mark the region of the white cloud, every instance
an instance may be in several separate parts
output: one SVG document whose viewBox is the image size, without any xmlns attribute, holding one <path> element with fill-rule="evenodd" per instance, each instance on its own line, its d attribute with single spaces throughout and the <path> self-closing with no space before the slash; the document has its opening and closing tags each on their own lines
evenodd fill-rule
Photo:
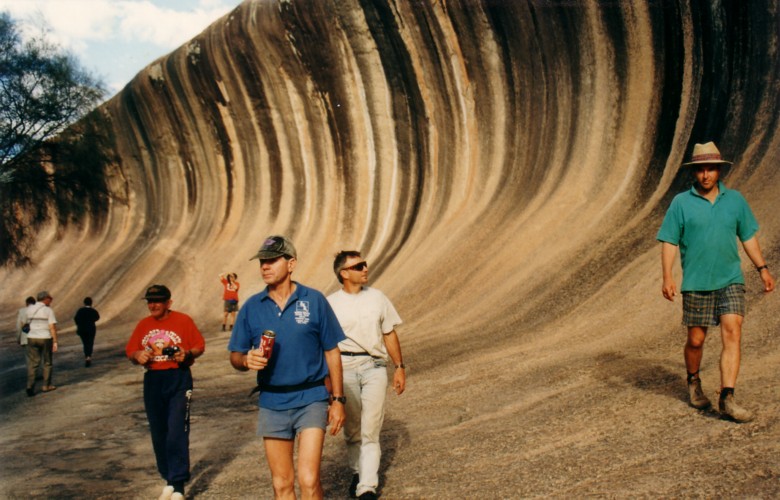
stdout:
<svg viewBox="0 0 780 500">
<path fill-rule="evenodd" d="M 239 4 L 240 0 L 107 0 L 0 0 L 0 11 L 8 11 L 13 18 L 24 22 L 25 35 L 38 34 L 42 20 L 48 28 L 47 38 L 77 56 L 86 67 L 95 69 L 105 77 L 112 92 L 116 91 L 134 76 L 146 64 L 184 44 Z"/>
<path fill-rule="evenodd" d="M 87 44 L 95 41 L 108 40 L 112 35 L 111 27 L 115 17 L 115 10 L 110 0 L 68 0 L 62 1 L 40 0 L 28 0 L 21 2 L 14 0 L 0 0 L 0 9 L 8 11 L 14 18 L 23 22 L 21 26 L 23 34 L 28 35 L 38 34 L 43 22 L 48 31 L 47 38 L 57 44 L 78 54 L 83 53 Z"/>
<path fill-rule="evenodd" d="M 173 49 L 181 45 L 201 32 L 214 21 L 234 8 L 235 4 L 231 3 L 210 1 L 203 1 L 194 9 L 185 11 L 156 5 L 149 1 L 121 1 L 116 3 L 121 12 L 118 24 L 119 31 L 124 38 L 130 40 L 138 40 Z"/>
<path fill-rule="evenodd" d="M 125 39 L 172 49 L 177 47 L 198 34 L 214 21 L 231 10 L 238 4 L 238 0 L 202 0 L 193 8 L 193 2 L 184 0 L 31 0 L 0 0 L 0 10 L 8 10 L 14 17 L 29 21 L 40 13 L 52 30 L 51 38 L 66 47 L 70 47 L 80 42 L 104 41 L 119 36 Z"/>
</svg>

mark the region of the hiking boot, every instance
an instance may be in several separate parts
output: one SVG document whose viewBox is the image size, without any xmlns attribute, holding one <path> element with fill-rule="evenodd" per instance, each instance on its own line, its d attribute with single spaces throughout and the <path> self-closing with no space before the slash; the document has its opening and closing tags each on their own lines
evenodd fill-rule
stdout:
<svg viewBox="0 0 780 500">
<path fill-rule="evenodd" d="M 357 487 L 359 483 L 359 475 L 357 474 L 353 474 L 351 483 L 349 487 L 349 494 L 350 498 L 355 498 L 357 497 L 356 493 Z"/>
<path fill-rule="evenodd" d="M 701 381 L 698 377 L 688 382 L 688 387 L 690 402 L 691 406 L 697 409 L 703 409 L 708 407 L 712 404 L 703 392 L 701 385 Z"/>
<path fill-rule="evenodd" d="M 719 405 L 720 413 L 724 416 L 738 423 L 743 423 L 751 421 L 754 419 L 754 414 L 745 408 L 740 406 L 735 402 L 733 394 L 728 394 L 725 398 L 720 400 Z"/>
</svg>

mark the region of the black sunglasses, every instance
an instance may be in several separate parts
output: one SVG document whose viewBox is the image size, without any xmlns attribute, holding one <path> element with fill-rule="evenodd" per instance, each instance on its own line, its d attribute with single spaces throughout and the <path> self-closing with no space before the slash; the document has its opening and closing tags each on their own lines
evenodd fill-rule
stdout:
<svg viewBox="0 0 780 500">
<path fill-rule="evenodd" d="M 342 268 L 342 270 L 348 270 L 363 271 L 368 265 L 366 261 L 363 261 L 358 263 L 351 266 Z"/>
</svg>

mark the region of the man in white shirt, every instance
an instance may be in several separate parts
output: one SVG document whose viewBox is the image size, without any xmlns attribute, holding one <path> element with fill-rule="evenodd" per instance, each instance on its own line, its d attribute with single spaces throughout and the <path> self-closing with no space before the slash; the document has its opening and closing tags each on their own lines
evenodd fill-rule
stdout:
<svg viewBox="0 0 780 500">
<path fill-rule="evenodd" d="M 386 368 L 388 356 L 394 363 L 393 389 L 400 395 L 405 391 L 406 378 L 400 344 L 395 328 L 402 321 L 389 299 L 379 290 L 366 286 L 368 279 L 368 264 L 357 251 L 342 251 L 335 257 L 333 269 L 343 288 L 327 297 L 348 339 L 338 343 L 342 358 L 344 391 L 347 398 L 344 431 L 348 454 L 349 465 L 353 472 L 352 482 L 349 490 L 350 496 L 366 500 L 377 499 L 378 475 L 381 453 L 379 438 L 384 416 L 384 409 L 388 378 Z"/>
<path fill-rule="evenodd" d="M 58 350 L 56 318 L 50 306 L 54 298 L 46 291 L 40 291 L 37 296 L 37 303 L 29 306 L 27 310 L 27 320 L 31 326 L 27 336 L 28 343 L 26 352 L 27 364 L 27 381 L 26 392 L 28 396 L 34 396 L 34 389 L 37 367 L 43 362 L 43 392 L 48 392 L 57 388 L 51 383 L 52 379 L 53 353 Z"/>
</svg>

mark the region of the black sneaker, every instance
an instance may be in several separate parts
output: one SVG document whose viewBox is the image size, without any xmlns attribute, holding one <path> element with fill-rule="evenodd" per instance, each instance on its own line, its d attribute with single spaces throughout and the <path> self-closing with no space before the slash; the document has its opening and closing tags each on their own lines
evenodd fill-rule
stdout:
<svg viewBox="0 0 780 500">
<path fill-rule="evenodd" d="M 34 389 L 30 388 L 27 388 L 26 391 L 27 396 L 30 397 L 34 396 L 35 394 Z"/>
<path fill-rule="evenodd" d="M 362 494 L 357 498 L 360 500 L 377 500 L 378 498 L 377 494 L 375 492 L 371 491 L 367 491 Z"/>
<path fill-rule="evenodd" d="M 349 494 L 350 498 L 356 498 L 356 490 L 359 483 L 359 475 L 357 474 L 353 474 L 351 483 L 349 487 Z"/>
</svg>

